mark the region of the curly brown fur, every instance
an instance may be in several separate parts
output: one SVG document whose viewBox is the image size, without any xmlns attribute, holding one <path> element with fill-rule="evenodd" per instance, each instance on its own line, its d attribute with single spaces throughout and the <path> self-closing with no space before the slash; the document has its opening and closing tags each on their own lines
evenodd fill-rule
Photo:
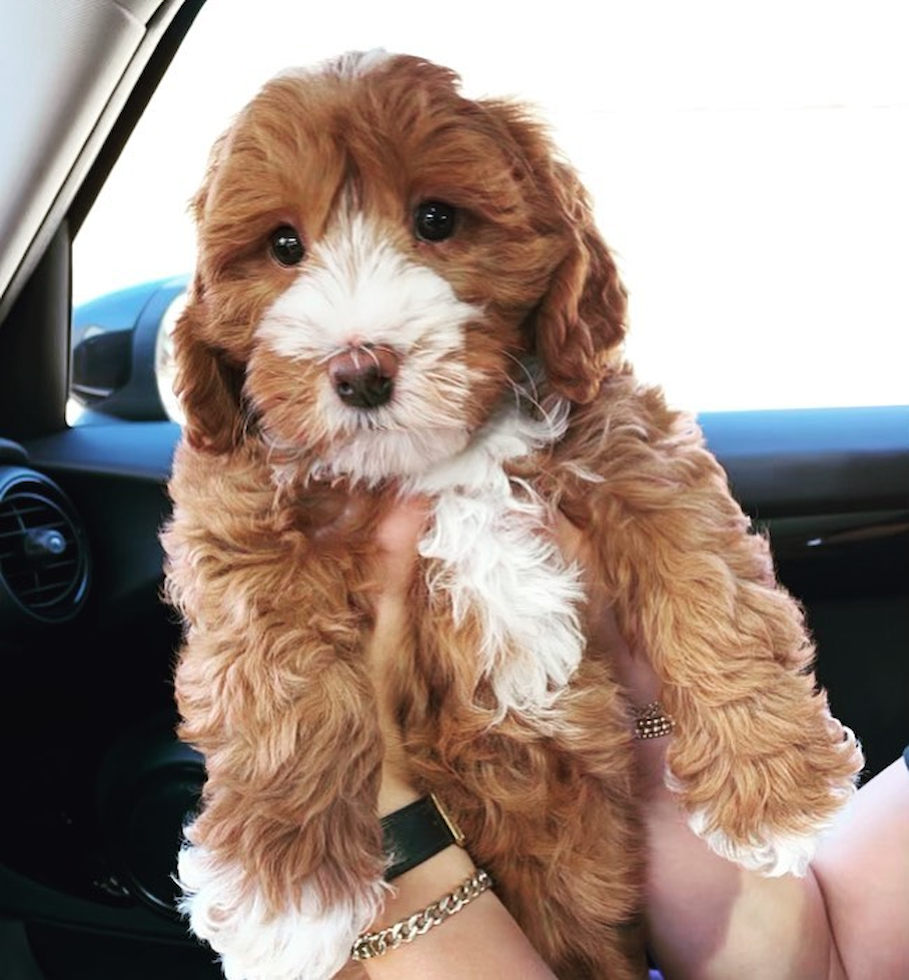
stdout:
<svg viewBox="0 0 909 980">
<path fill-rule="evenodd" d="M 658 391 L 644 390 L 628 373 L 607 380 L 596 403 L 578 412 L 568 435 L 556 449 L 555 472 L 563 508 L 598 544 L 599 573 L 631 648 L 644 651 L 663 682 L 663 702 L 679 727 L 668 754 L 671 783 L 685 809 L 704 815 L 697 829 L 707 837 L 719 833 L 728 840 L 713 840 L 718 850 L 766 873 L 803 870 L 809 853 L 790 855 L 788 838 L 809 838 L 831 820 L 850 794 L 862 761 L 853 736 L 829 715 L 827 700 L 811 673 L 814 651 L 800 606 L 777 582 L 768 540 L 753 529 L 729 490 L 727 479 L 690 416 L 668 411 Z M 596 481 L 578 480 L 578 470 L 597 474 Z"/>
<path fill-rule="evenodd" d="M 465 100 L 452 73 L 413 57 L 351 56 L 315 71 L 286 73 L 265 87 L 217 145 L 195 205 L 200 256 L 189 302 L 174 336 L 186 425 L 171 484 L 175 515 L 164 533 L 168 595 L 188 624 L 175 678 L 184 738 L 205 753 L 208 775 L 203 809 L 189 829 L 180 867 L 192 928 L 221 952 L 227 975 L 279 980 L 329 977 L 342 969 L 351 940 L 382 908 L 384 855 L 375 810 L 382 754 L 374 685 L 362 646 L 371 625 L 376 523 L 397 494 L 419 492 L 435 501 L 412 598 L 413 631 L 387 681 L 420 789 L 437 790 L 466 831 L 475 860 L 492 871 L 502 898 L 560 977 L 636 977 L 645 972 L 639 932 L 643 856 L 628 706 L 610 671 L 609 650 L 584 649 L 585 588 L 605 595 L 631 648 L 651 661 L 677 724 L 668 776 L 694 826 L 718 852 L 769 873 L 796 867 L 851 789 L 862 760 L 851 736 L 832 718 L 810 672 L 813 653 L 798 604 L 777 584 L 766 540 L 751 529 L 691 417 L 668 410 L 659 391 L 639 385 L 622 356 L 626 295 L 579 180 L 526 110 L 507 102 Z M 582 531 L 592 557 L 583 582 L 544 533 L 556 507 Z M 422 236 L 415 217 L 427 202 L 453 206 L 454 231 L 436 240 Z M 271 246 L 276 228 L 298 234 L 302 259 L 284 262 Z M 370 400 L 341 385 L 352 372 Z"/>
</svg>

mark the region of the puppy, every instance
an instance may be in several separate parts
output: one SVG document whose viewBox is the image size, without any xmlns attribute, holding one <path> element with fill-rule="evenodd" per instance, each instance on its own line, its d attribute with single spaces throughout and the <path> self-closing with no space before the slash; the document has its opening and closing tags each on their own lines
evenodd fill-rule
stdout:
<svg viewBox="0 0 909 980">
<path fill-rule="evenodd" d="M 751 530 L 691 417 L 668 409 L 660 392 L 638 382 L 623 357 L 626 296 L 577 176 L 524 108 L 506 101 L 467 101 L 453 72 L 413 57 L 352 54 L 315 70 L 286 72 L 265 86 L 216 145 L 194 206 L 200 251 L 189 301 L 174 336 L 185 427 L 170 483 L 174 514 L 163 534 L 168 595 L 187 623 L 175 678 L 182 737 L 205 754 L 208 784 L 178 863 L 191 928 L 218 952 L 229 980 L 322 980 L 343 970 L 355 937 L 381 913 L 386 862 L 375 808 L 383 753 L 373 678 L 362 651 L 373 613 L 375 528 L 390 500 L 417 492 L 433 500 L 411 601 L 414 633 L 386 679 L 420 789 L 436 791 L 464 830 L 473 858 L 560 978 L 633 978 L 646 972 L 638 935 L 644 860 L 634 781 L 631 708 L 611 675 L 608 653 L 585 643 L 587 595 L 606 598 L 629 645 L 660 675 L 665 706 L 676 721 L 666 777 L 694 828 L 719 854 L 766 874 L 803 873 L 815 839 L 852 792 L 862 759 L 851 734 L 832 718 L 810 672 L 812 649 L 798 604 L 776 583 L 766 540 Z M 545 531 L 559 510 L 582 531 L 591 557 L 583 571 L 563 559 Z"/>
</svg>

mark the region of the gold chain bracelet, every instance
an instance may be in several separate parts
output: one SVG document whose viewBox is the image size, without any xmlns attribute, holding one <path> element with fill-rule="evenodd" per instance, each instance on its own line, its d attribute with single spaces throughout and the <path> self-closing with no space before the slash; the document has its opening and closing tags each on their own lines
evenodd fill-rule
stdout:
<svg viewBox="0 0 909 980">
<path fill-rule="evenodd" d="M 492 886 L 492 879 L 486 871 L 478 870 L 447 895 L 407 918 L 375 932 L 365 933 L 358 937 L 350 953 L 353 960 L 362 961 L 382 955 L 412 941 L 433 927 L 441 924 Z"/>
</svg>

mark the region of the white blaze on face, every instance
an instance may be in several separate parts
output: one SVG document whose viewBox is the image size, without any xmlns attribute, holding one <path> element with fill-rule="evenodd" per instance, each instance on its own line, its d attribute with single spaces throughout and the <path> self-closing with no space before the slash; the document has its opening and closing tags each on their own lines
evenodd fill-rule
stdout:
<svg viewBox="0 0 909 980">
<path fill-rule="evenodd" d="M 320 429 L 328 433 L 332 455 L 321 463 L 325 475 L 344 474 L 370 484 L 387 477 L 418 473 L 463 448 L 469 438 L 464 409 L 470 395 L 470 374 L 464 355 L 467 323 L 480 317 L 480 309 L 460 301 L 445 278 L 400 254 L 362 214 L 340 219 L 324 240 L 312 246 L 294 283 L 268 308 L 257 329 L 257 338 L 275 354 L 292 362 L 301 360 L 325 364 L 333 356 L 351 348 L 371 345 L 390 348 L 401 361 L 390 403 L 369 410 L 351 406 L 340 400 L 326 371 L 320 379 L 316 402 Z"/>
</svg>

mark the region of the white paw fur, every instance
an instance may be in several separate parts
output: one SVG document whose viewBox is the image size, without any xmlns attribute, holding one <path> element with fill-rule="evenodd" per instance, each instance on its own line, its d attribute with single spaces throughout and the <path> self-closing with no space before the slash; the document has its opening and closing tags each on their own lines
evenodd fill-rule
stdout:
<svg viewBox="0 0 909 980">
<path fill-rule="evenodd" d="M 692 811 L 688 814 L 688 824 L 691 830 L 704 841 L 714 853 L 750 871 L 756 872 L 766 877 L 777 877 L 788 874 L 804 877 L 821 841 L 851 801 L 857 787 L 853 781 L 845 785 L 829 785 L 829 795 L 833 803 L 832 811 L 826 819 L 818 819 L 807 833 L 799 835 L 781 833 L 766 827 L 756 829 L 748 843 L 734 841 L 716 827 L 715 814 L 707 807 Z M 680 793 L 682 785 L 668 768 L 665 774 L 666 787 L 673 793 Z M 858 744 L 854 732 L 843 725 L 844 737 L 849 744 Z"/>
<path fill-rule="evenodd" d="M 693 832 L 704 841 L 714 853 L 741 866 L 747 870 L 756 872 L 766 877 L 778 877 L 789 873 L 801 878 L 805 875 L 823 837 L 831 828 L 835 819 L 835 815 L 826 820 L 818 821 L 810 832 L 803 835 L 797 835 L 774 832 L 765 828 L 758 829 L 747 844 L 735 841 L 719 830 L 711 830 L 713 816 L 705 808 L 689 814 L 688 823 Z M 847 805 L 852 795 L 851 791 L 835 793 L 839 798 L 839 809 Z"/>
<path fill-rule="evenodd" d="M 348 960 L 354 940 L 374 920 L 382 906 L 386 887 L 380 880 L 347 902 L 328 907 L 322 904 L 311 885 L 303 881 L 296 908 L 287 908 L 277 915 L 269 915 L 260 892 L 248 882 L 239 866 L 217 862 L 204 848 L 188 845 L 179 852 L 178 880 L 184 892 L 179 909 L 188 916 L 192 932 L 211 946 L 219 955 L 226 980 L 328 980 L 339 972 Z"/>
<path fill-rule="evenodd" d="M 746 845 L 734 841 L 720 831 L 707 829 L 710 824 L 710 817 L 705 811 L 699 810 L 689 815 L 688 822 L 693 832 L 704 841 L 714 853 L 745 868 L 768 877 L 776 877 L 791 873 L 799 877 L 804 876 L 816 850 L 819 837 L 815 834 L 804 836 L 764 833 L 757 833 L 752 842 Z"/>
</svg>

